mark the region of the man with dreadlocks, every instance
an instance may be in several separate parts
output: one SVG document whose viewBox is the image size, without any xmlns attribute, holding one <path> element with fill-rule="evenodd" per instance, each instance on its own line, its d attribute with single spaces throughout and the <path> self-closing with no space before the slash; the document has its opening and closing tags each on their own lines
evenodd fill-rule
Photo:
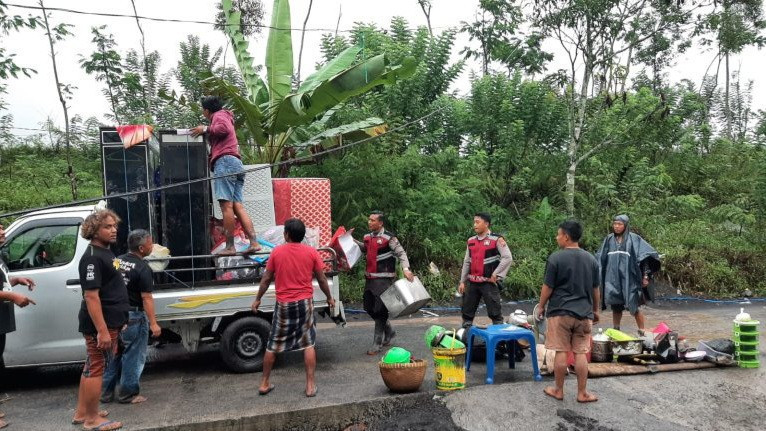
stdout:
<svg viewBox="0 0 766 431">
<path fill-rule="evenodd" d="M 640 306 L 645 304 L 647 300 L 652 300 L 647 289 L 652 275 L 660 269 L 659 253 L 639 235 L 630 231 L 628 215 L 618 215 L 613 219 L 612 226 L 613 233 L 606 237 L 596 255 L 597 260 L 600 266 L 602 309 L 610 305 L 612 312 L 614 329 L 619 329 L 623 312 L 626 308 L 635 317 L 639 335 L 643 336 L 645 332 L 645 320 Z"/>
</svg>

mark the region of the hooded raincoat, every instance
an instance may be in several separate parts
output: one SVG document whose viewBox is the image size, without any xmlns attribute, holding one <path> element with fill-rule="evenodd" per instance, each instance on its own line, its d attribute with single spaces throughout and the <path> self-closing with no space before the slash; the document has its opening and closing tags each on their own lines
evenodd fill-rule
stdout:
<svg viewBox="0 0 766 431">
<path fill-rule="evenodd" d="M 600 266 L 601 286 L 602 310 L 607 306 L 618 305 L 624 306 L 632 314 L 636 314 L 640 305 L 654 298 L 648 298 L 648 293 L 642 289 L 642 279 L 644 274 L 657 272 L 660 268 L 660 257 L 657 251 L 638 234 L 630 232 L 629 219 L 627 215 L 619 215 L 613 220 L 623 222 L 625 226 L 622 242 L 618 243 L 614 233 L 607 236 L 596 255 L 597 260 Z"/>
</svg>

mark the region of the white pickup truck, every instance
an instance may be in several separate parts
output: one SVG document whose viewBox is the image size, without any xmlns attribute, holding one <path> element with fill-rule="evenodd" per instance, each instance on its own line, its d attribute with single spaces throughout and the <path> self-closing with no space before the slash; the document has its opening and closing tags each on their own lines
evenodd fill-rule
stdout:
<svg viewBox="0 0 766 431">
<path fill-rule="evenodd" d="M 78 330 L 78 314 L 82 298 L 77 265 L 89 242 L 80 236 L 80 226 L 84 220 L 98 205 L 89 205 L 34 212 L 17 219 L 6 230 L 7 239 L 0 251 L 10 270 L 10 276 L 23 276 L 32 278 L 37 284 L 35 291 L 27 292 L 25 286 L 14 287 L 35 301 L 37 305 L 15 310 L 17 331 L 8 334 L 4 357 L 6 368 L 27 367 L 83 362 L 85 355 L 85 344 Z M 212 281 L 191 286 L 181 283 L 174 283 L 157 286 L 154 295 L 157 318 L 164 334 L 171 331 L 189 352 L 195 352 L 202 343 L 220 342 L 220 353 L 225 364 L 234 372 L 249 372 L 260 371 L 270 328 L 271 317 L 275 303 L 274 285 L 270 287 L 264 298 L 258 314 L 253 314 L 250 308 L 258 287 L 258 278 L 240 280 Z M 332 311 L 327 305 L 326 299 L 315 280 L 314 304 L 320 314 L 328 314 L 338 323 L 344 320 L 341 301 Z M 337 271 L 329 271 L 328 281 L 334 298 L 340 298 Z M 331 268 L 337 268 L 337 260 L 332 249 L 321 249 L 331 256 L 327 261 Z"/>
</svg>

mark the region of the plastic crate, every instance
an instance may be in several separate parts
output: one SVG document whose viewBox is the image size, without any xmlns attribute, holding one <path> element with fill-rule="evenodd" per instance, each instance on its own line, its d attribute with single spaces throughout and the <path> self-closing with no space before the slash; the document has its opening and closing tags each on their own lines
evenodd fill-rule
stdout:
<svg viewBox="0 0 766 431">
<path fill-rule="evenodd" d="M 759 342 L 742 342 L 736 341 L 734 342 L 735 346 L 735 352 L 741 351 L 744 352 L 757 352 L 758 350 Z"/>
<path fill-rule="evenodd" d="M 737 332 L 747 334 L 758 334 L 758 327 L 760 322 L 758 321 L 745 322 L 747 323 L 739 322 L 734 322 L 734 329 L 735 333 Z"/>
<path fill-rule="evenodd" d="M 758 361 L 738 361 L 738 366 L 742 368 L 759 368 L 760 366 L 760 362 Z"/>
<path fill-rule="evenodd" d="M 739 351 L 735 354 L 737 361 L 749 362 L 758 361 L 759 359 L 760 352 L 756 351 L 750 352 L 745 352 Z"/>
<path fill-rule="evenodd" d="M 750 343 L 759 341 L 759 335 L 756 333 L 743 333 L 736 331 L 734 333 L 734 340 L 732 341 L 743 343 Z"/>
</svg>

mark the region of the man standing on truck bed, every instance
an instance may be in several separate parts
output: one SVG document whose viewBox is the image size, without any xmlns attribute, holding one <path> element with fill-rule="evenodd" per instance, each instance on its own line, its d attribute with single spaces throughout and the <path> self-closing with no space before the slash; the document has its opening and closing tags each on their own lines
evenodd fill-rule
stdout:
<svg viewBox="0 0 766 431">
<path fill-rule="evenodd" d="M 328 306 L 332 309 L 335 305 L 324 271 L 324 263 L 315 249 L 302 243 L 306 229 L 304 224 L 300 219 L 292 218 L 284 223 L 284 236 L 286 243 L 275 248 L 268 259 L 265 273 L 262 277 L 256 298 L 252 305 L 253 312 L 257 313 L 262 299 L 273 279 L 275 286 L 277 302 L 273 314 L 271 330 L 263 364 L 262 382 L 258 390 L 260 395 L 266 395 L 274 389 L 274 385 L 268 379 L 278 353 L 286 351 L 303 350 L 306 373 L 306 383 L 305 396 L 314 397 L 317 392 L 314 376 L 316 364 L 315 342 L 316 330 L 313 303 L 313 278 L 316 277 L 319 287 L 326 296 Z"/>
<path fill-rule="evenodd" d="M 210 167 L 214 176 L 231 175 L 213 180 L 214 190 L 214 196 L 220 204 L 226 236 L 226 248 L 219 253 L 223 255 L 232 255 L 236 254 L 233 236 L 235 229 L 235 215 L 239 220 L 245 233 L 250 241 L 250 246 L 243 252 L 247 254 L 256 252 L 261 248 L 257 241 L 253 224 L 243 205 L 243 191 L 245 175 L 235 130 L 233 115 L 230 111 L 223 109 L 221 100 L 215 96 L 204 96 L 201 101 L 203 115 L 211 122 L 209 126 L 200 125 L 192 129 L 192 137 L 206 134 L 210 145 Z"/>
<path fill-rule="evenodd" d="M 7 268 L 4 262 L 0 258 L 0 374 L 4 371 L 3 355 L 6 341 L 6 334 L 15 331 L 14 304 L 23 308 L 30 304 L 36 304 L 31 299 L 24 295 L 17 293 L 11 291 L 11 287 L 19 284 L 26 285 L 30 291 L 34 289 L 35 284 L 31 279 L 23 277 L 9 277 Z M 5 243 L 5 232 L 3 226 L 0 224 L 0 247 Z M 5 414 L 0 411 L 0 429 L 9 425 L 4 421 Z"/>
<path fill-rule="evenodd" d="M 80 382 L 77 405 L 72 422 L 74 424 L 83 424 L 86 429 L 105 431 L 122 428 L 122 423 L 104 419 L 107 413 L 98 411 L 103 376 L 105 370 L 116 354 L 119 330 L 128 322 L 129 299 L 123 277 L 119 271 L 120 263 L 108 247 L 116 242 L 119 218 L 112 210 L 96 210 L 85 219 L 81 227 L 81 236 L 91 242 L 79 262 L 80 282 L 84 297 L 79 314 L 79 330 L 85 338 L 87 355 Z"/>
<path fill-rule="evenodd" d="M 109 365 L 104 375 L 104 379 L 101 402 L 109 403 L 114 400 L 116 387 L 119 380 L 117 402 L 137 404 L 147 400 L 140 393 L 139 381 L 146 361 L 149 333 L 150 329 L 153 337 L 160 337 L 161 329 L 156 320 L 152 293 L 153 287 L 152 270 L 143 259 L 152 253 L 153 243 L 151 234 L 142 228 L 130 232 L 127 239 L 129 252 L 119 256 L 120 269 L 127 287 L 130 308 L 128 326 L 119 334 L 124 348 Z"/>
<path fill-rule="evenodd" d="M 364 236 L 363 242 L 356 241 L 362 251 L 366 253 L 366 280 L 363 301 L 364 309 L 375 322 L 374 336 L 372 348 L 367 351 L 367 355 L 376 355 L 381 351 L 382 347 L 390 345 L 396 334 L 388 319 L 389 315 L 387 308 L 380 298 L 381 294 L 392 285 L 396 276 L 395 264 L 398 258 L 405 276 L 410 282 L 414 280 L 414 274 L 410 271 L 408 258 L 406 253 L 394 233 L 385 228 L 386 222 L 385 213 L 378 211 L 373 211 L 368 218 L 368 227 L 371 231 Z"/>
</svg>

